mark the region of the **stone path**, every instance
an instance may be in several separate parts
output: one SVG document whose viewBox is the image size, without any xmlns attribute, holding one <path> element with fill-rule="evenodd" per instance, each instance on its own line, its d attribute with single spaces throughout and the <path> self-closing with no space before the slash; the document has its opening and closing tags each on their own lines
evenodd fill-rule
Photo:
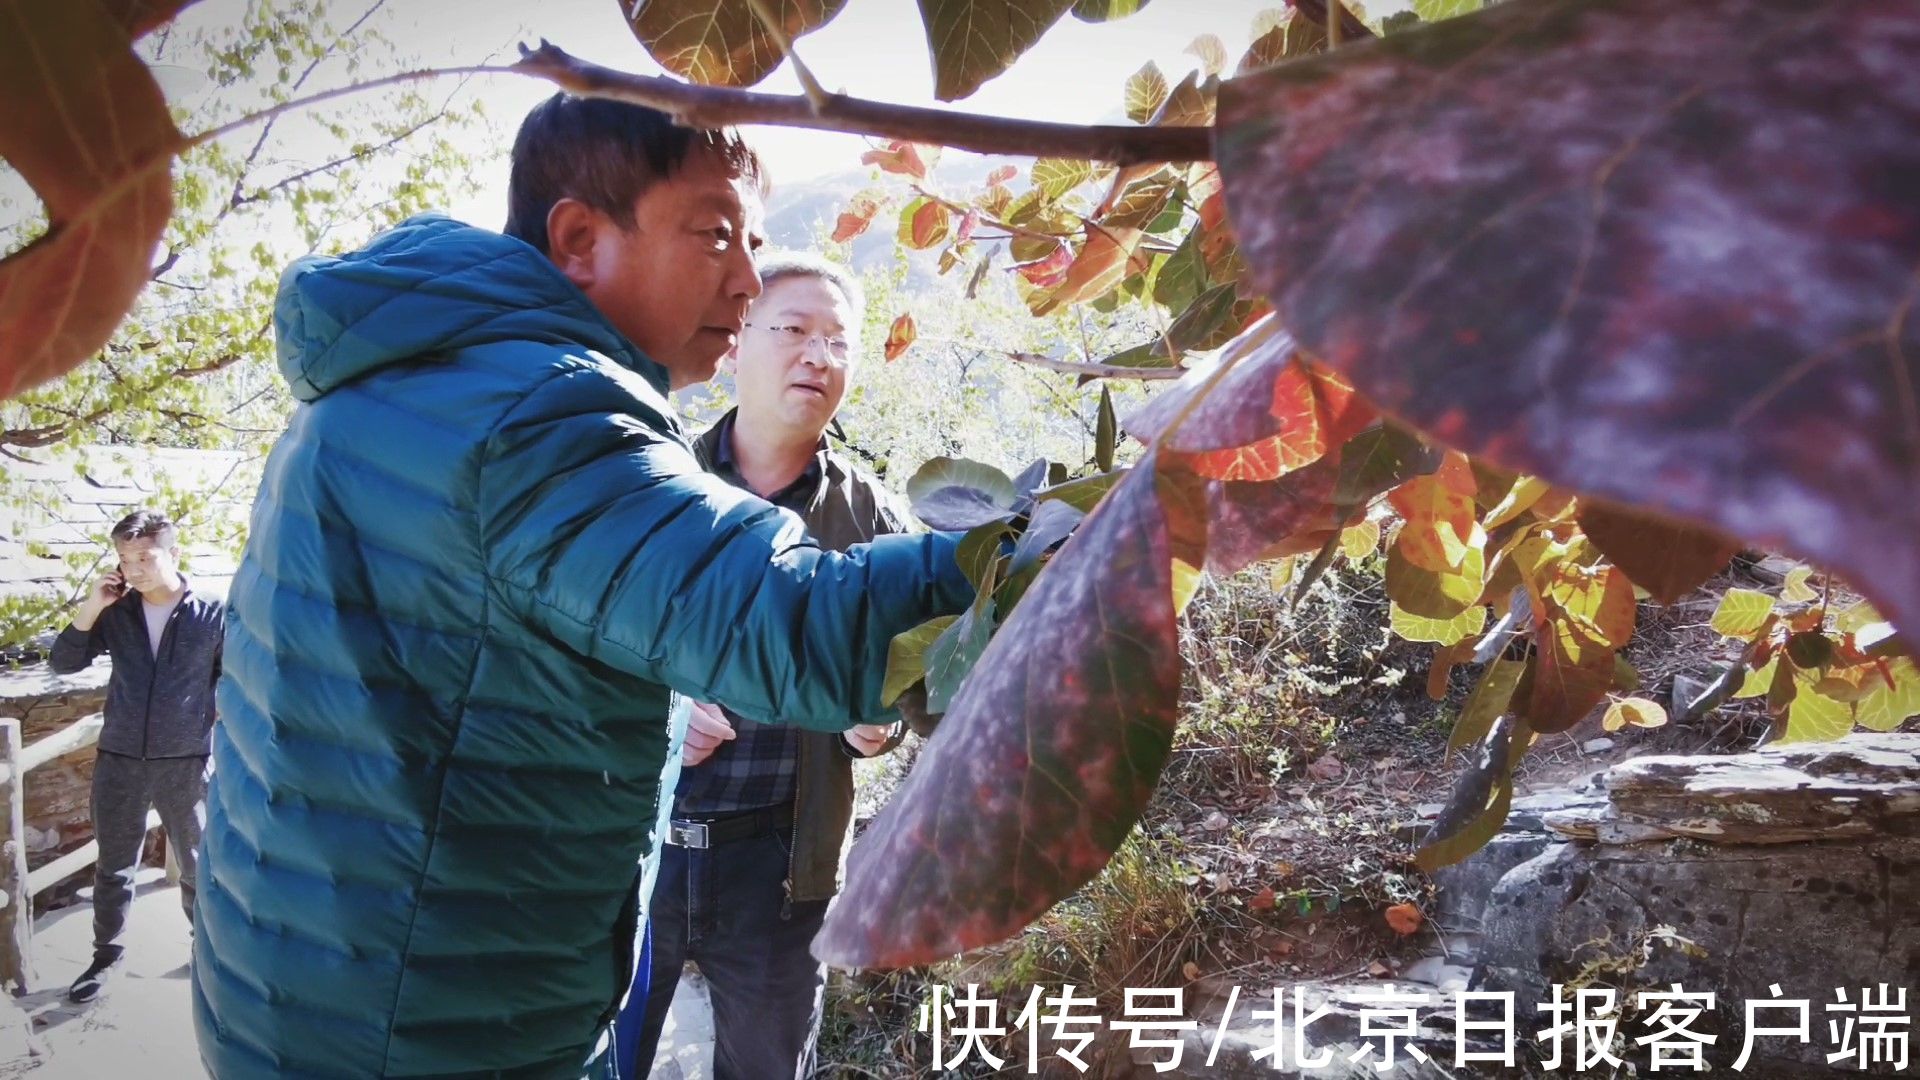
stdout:
<svg viewBox="0 0 1920 1080">
<path fill-rule="evenodd" d="M 84 1006 L 65 1002 L 65 987 L 87 966 L 92 946 L 91 908 L 84 903 L 50 913 L 36 921 L 33 948 L 35 991 L 17 1000 L 0 995 L 0 1080 L 95 1080 L 116 1075 L 188 1080 L 204 1077 L 192 1031 L 188 933 L 175 888 L 156 885 L 140 888 L 127 923 L 127 956 L 102 998 Z M 713 1025 L 704 984 L 696 974 L 688 974 L 676 998 L 652 1076 L 659 1080 L 710 1080 Z"/>
</svg>

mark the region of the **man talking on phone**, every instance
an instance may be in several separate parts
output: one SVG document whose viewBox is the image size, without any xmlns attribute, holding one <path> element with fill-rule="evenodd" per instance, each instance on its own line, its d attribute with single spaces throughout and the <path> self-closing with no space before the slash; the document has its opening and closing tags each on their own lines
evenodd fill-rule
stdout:
<svg viewBox="0 0 1920 1080">
<path fill-rule="evenodd" d="M 188 919 L 192 921 L 206 769 L 224 634 L 224 603 L 195 591 L 181 570 L 175 525 L 160 513 L 142 509 L 117 522 L 110 535 L 120 564 L 97 581 L 49 652 L 49 668 L 63 675 L 85 669 L 103 651 L 112 663 L 91 791 L 91 818 L 99 850 L 95 881 L 93 961 L 69 988 L 68 999 L 82 1003 L 97 998 L 124 951 L 116 941 L 124 927 L 150 808 L 156 810 L 178 862 L 180 894 Z"/>
</svg>

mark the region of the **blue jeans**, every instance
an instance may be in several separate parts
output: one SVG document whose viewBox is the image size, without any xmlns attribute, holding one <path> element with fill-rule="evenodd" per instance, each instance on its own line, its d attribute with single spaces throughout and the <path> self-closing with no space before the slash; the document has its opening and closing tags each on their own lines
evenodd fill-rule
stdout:
<svg viewBox="0 0 1920 1080">
<path fill-rule="evenodd" d="M 811 957 L 808 946 L 825 919 L 826 900 L 785 904 L 784 882 L 788 871 L 790 832 L 784 831 L 722 843 L 708 850 L 665 846 L 650 909 L 647 957 L 636 974 L 636 989 L 618 1020 L 624 1060 L 638 1061 L 641 1076 L 651 1065 L 685 960 L 695 961 L 708 983 L 715 1022 L 714 1080 L 769 1080 L 807 1075 L 813 1069 L 813 1047 L 819 1024 L 826 968 Z M 623 1051 L 638 1013 L 638 1027 L 630 1059 Z"/>
</svg>

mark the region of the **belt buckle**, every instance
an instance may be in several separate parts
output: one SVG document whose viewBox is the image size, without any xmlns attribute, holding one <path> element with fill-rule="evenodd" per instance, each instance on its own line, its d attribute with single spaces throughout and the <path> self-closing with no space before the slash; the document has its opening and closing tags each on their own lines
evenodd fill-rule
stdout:
<svg viewBox="0 0 1920 1080">
<path fill-rule="evenodd" d="M 709 848 L 708 827 L 705 823 L 672 821 L 669 827 L 669 843 L 692 849 L 705 849 Z"/>
</svg>

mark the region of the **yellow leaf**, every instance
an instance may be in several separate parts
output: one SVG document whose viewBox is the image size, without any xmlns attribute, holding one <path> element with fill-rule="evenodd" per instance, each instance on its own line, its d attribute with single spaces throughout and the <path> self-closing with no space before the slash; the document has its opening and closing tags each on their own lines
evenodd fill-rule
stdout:
<svg viewBox="0 0 1920 1080">
<path fill-rule="evenodd" d="M 1479 602 L 1486 586 L 1484 567 L 1484 531 L 1476 522 L 1472 527 L 1472 542 L 1465 548 L 1457 565 L 1453 569 L 1437 571 L 1416 564 L 1408 555 L 1407 531 L 1402 529 L 1399 541 L 1389 550 L 1384 581 L 1389 598 L 1411 613 L 1437 619 L 1453 618 L 1469 606 Z"/>
<path fill-rule="evenodd" d="M 1610 704 L 1603 719 L 1603 728 L 1610 733 L 1628 726 L 1653 728 L 1665 725 L 1668 721 L 1667 712 L 1658 704 L 1645 698 L 1625 698 Z"/>
<path fill-rule="evenodd" d="M 1862 600 L 1842 610 L 1836 618 L 1836 628 L 1843 632 L 1857 633 L 1864 628 L 1886 621 L 1869 602 Z"/>
<path fill-rule="evenodd" d="M 1735 588 L 1727 591 L 1710 621 L 1711 628 L 1724 636 L 1747 640 L 1757 633 L 1773 610 L 1773 600 L 1767 594 L 1753 590 Z"/>
<path fill-rule="evenodd" d="M 1341 548 L 1344 555 L 1351 561 L 1357 562 L 1372 554 L 1377 548 L 1380 536 L 1380 529 L 1377 522 L 1364 521 L 1343 531 L 1341 538 Z"/>
<path fill-rule="evenodd" d="M 1777 654 L 1764 665 L 1756 669 L 1750 669 L 1746 674 L 1741 686 L 1731 697 L 1737 699 L 1760 697 L 1768 693 L 1777 672 L 1779 664 L 1779 657 Z"/>
<path fill-rule="evenodd" d="M 1452 645 L 1480 631 L 1485 625 L 1486 607 L 1478 605 L 1472 606 L 1451 619 L 1432 619 L 1409 613 L 1395 604 L 1390 603 L 1390 624 L 1393 631 L 1407 640 L 1430 642 L 1441 645 Z"/>
<path fill-rule="evenodd" d="M 1273 591 L 1277 593 L 1285 591 L 1293 581 L 1296 569 L 1296 557 L 1290 556 L 1276 561 L 1273 565 L 1270 576 L 1270 585 Z"/>
<path fill-rule="evenodd" d="M 1788 573 L 1784 580 L 1781 599 L 1792 602 L 1809 602 L 1815 600 L 1819 594 L 1807 584 L 1812 574 L 1811 568 L 1801 565 Z"/>
<path fill-rule="evenodd" d="M 1179 559 L 1173 559 L 1172 564 L 1172 594 L 1176 616 L 1184 612 L 1196 593 L 1203 576 L 1203 571 Z"/>
<path fill-rule="evenodd" d="M 1855 716 L 1860 725 L 1874 731 L 1892 731 L 1907 719 L 1920 714 L 1920 672 L 1913 659 L 1902 656 L 1888 661 L 1888 669 L 1894 677 L 1893 687 L 1889 687 L 1879 675 L 1869 676 L 1869 684 L 1878 687 L 1860 699 L 1855 706 Z"/>
<path fill-rule="evenodd" d="M 1520 476 L 1503 498 L 1489 513 L 1484 523 L 1485 527 L 1492 529 L 1511 520 L 1532 507 L 1549 490 L 1545 480 L 1532 476 Z"/>
<path fill-rule="evenodd" d="M 1779 742 L 1823 741 L 1839 738 L 1851 731 L 1854 725 L 1853 708 L 1844 703 L 1819 693 L 1809 686 L 1801 686 L 1788 710 L 1786 729 Z"/>
</svg>

